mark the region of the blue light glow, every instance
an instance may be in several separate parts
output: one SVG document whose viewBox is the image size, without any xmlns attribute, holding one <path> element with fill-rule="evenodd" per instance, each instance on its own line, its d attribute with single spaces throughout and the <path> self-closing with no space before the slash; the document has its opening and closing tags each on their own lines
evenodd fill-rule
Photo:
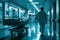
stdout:
<svg viewBox="0 0 60 40">
<path fill-rule="evenodd" d="M 33 2 L 33 0 L 29 0 L 29 2 Z"/>
</svg>

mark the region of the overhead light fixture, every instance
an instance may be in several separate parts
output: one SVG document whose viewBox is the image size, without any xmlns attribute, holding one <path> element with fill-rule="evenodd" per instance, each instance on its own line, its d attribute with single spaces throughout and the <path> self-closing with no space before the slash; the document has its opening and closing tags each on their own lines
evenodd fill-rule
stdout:
<svg viewBox="0 0 60 40">
<path fill-rule="evenodd" d="M 35 4 L 39 4 L 39 2 L 32 2 Z"/>
<path fill-rule="evenodd" d="M 39 2 L 33 2 L 33 0 L 29 0 L 30 3 L 31 1 L 31 4 L 35 7 L 38 12 L 40 11 L 36 5 L 37 4 L 39 4 Z"/>
<path fill-rule="evenodd" d="M 29 0 L 29 2 L 33 2 L 33 0 Z"/>
<path fill-rule="evenodd" d="M 40 11 L 37 6 L 33 3 L 31 3 L 36 9 L 38 12 Z"/>
</svg>

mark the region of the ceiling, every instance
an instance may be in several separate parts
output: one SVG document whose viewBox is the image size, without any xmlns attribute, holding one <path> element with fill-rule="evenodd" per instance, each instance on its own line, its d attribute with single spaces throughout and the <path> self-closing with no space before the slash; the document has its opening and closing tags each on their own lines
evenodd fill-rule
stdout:
<svg viewBox="0 0 60 40">
<path fill-rule="evenodd" d="M 38 2 L 40 3 L 36 5 L 39 10 L 41 5 L 42 6 L 44 7 L 46 12 L 51 9 L 52 5 L 55 0 L 31 0 L 34 2 Z M 22 7 L 26 9 L 28 9 L 28 4 L 29 0 L 8 0 L 10 1 L 17 4 Z M 31 8 L 34 8 L 33 5 L 29 5 L 33 7 L 30 7 L 31 10 L 34 10 Z"/>
</svg>

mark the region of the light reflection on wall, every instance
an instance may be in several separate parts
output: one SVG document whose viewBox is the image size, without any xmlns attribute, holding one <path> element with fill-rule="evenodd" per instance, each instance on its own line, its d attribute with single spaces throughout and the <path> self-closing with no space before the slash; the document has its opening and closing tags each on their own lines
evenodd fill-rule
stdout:
<svg viewBox="0 0 60 40">
<path fill-rule="evenodd" d="M 51 21 L 52 19 L 52 29 L 51 27 L 52 31 L 51 36 L 53 36 L 54 35 L 53 30 L 53 6 L 51 10 L 52 17 Z"/>
<path fill-rule="evenodd" d="M 59 0 L 56 0 L 56 22 L 57 22 L 56 25 L 56 34 L 57 36 L 56 40 L 59 40 L 59 23 L 57 21 L 59 19 Z"/>
<path fill-rule="evenodd" d="M 47 14 L 50 15 L 50 11 L 49 10 Z"/>
</svg>

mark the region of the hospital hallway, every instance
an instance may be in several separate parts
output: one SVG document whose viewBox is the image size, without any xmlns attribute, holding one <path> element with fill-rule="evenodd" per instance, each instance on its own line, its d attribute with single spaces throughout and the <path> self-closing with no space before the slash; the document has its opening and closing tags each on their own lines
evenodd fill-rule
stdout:
<svg viewBox="0 0 60 40">
<path fill-rule="evenodd" d="M 59 33 L 60 27 L 60 0 L 0 0 L 0 40 L 60 40 L 60 31 Z M 44 11 L 45 14 L 46 12 L 46 16 L 42 14 L 41 13 L 42 9 L 41 11 L 42 6 L 44 8 L 43 12 Z M 40 15 L 36 15 L 39 14 L 40 13 Z M 44 23 L 41 23 L 42 22 Z M 46 27 L 43 27 L 44 26 Z M 45 31 L 42 31 L 43 30 Z"/>
</svg>

